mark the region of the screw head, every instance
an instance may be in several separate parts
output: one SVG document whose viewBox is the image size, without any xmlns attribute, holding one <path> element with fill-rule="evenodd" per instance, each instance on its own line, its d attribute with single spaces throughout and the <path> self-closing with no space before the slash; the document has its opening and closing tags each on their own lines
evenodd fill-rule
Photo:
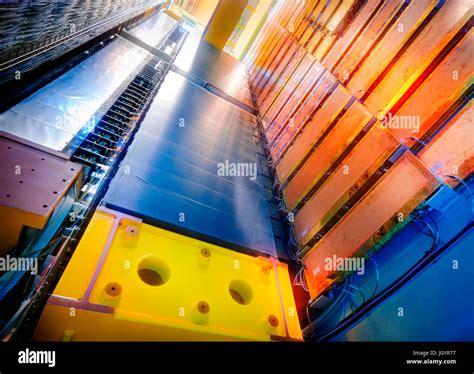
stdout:
<svg viewBox="0 0 474 374">
<path fill-rule="evenodd" d="M 122 292 L 122 288 L 120 284 L 116 282 L 111 282 L 106 285 L 105 290 L 106 294 L 110 296 L 115 297 L 119 296 Z"/>
</svg>

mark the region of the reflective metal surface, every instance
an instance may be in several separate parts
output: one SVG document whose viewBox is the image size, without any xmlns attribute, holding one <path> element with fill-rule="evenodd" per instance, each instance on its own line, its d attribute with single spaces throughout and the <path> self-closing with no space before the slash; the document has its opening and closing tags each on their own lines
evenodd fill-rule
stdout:
<svg viewBox="0 0 474 374">
<path fill-rule="evenodd" d="M 122 39 L 117 39 L 38 91 L 7 111 L 0 115 L 0 129 L 32 141 L 55 150 L 62 150 L 78 131 L 86 127 L 93 128 L 99 119 L 96 113 L 99 109 L 105 109 L 112 103 L 122 87 L 130 82 L 139 66 L 149 54 L 140 48 Z"/>
<path fill-rule="evenodd" d="M 239 250 L 276 255 L 272 229 L 261 177 L 256 175 L 234 176 L 230 172 L 219 174 L 219 164 L 240 164 L 261 171 L 258 159 L 254 125 L 250 122 L 254 117 L 188 81 L 177 73 L 169 72 L 143 121 L 139 130 L 104 199 L 108 207 L 142 218 L 146 222 Z"/>
<path fill-rule="evenodd" d="M 213 47 L 205 42 L 201 41 L 200 36 L 196 34 L 190 34 L 187 38 L 175 60 L 174 65 L 184 72 L 194 75 L 200 79 L 208 82 L 220 90 L 245 104 L 253 107 L 253 103 L 247 81 L 244 67 L 240 62 L 228 54 Z"/>
<path fill-rule="evenodd" d="M 173 28 L 177 23 L 177 21 L 164 13 L 158 12 L 149 19 L 141 24 L 127 31 L 134 36 L 153 47 L 156 47 L 160 42 Z"/>
</svg>

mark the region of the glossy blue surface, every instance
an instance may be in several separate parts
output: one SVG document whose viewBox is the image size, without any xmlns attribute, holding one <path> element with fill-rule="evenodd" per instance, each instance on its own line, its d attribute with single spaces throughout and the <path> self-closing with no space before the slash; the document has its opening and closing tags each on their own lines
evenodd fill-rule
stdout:
<svg viewBox="0 0 474 374">
<path fill-rule="evenodd" d="M 473 220 L 473 205 L 472 194 L 462 185 L 454 191 L 445 186 L 434 195 L 426 204 L 428 211 L 422 215 L 439 235 L 437 247 L 442 246 L 458 237 L 438 260 L 429 266 L 394 295 L 380 305 L 351 329 L 336 337 L 336 341 L 472 341 L 474 337 L 474 250 L 474 228 L 462 235 L 458 236 Z M 433 246 L 434 239 L 427 229 L 426 225 L 419 221 L 412 221 L 388 243 L 372 256 L 379 268 L 379 291 L 389 285 L 419 259 Z M 353 284 L 368 297 L 373 293 L 376 283 L 373 260 L 366 263 L 366 275 L 353 277 Z M 345 312 L 333 314 L 338 320 Z M 354 296 L 353 301 L 358 305 L 360 297 Z M 474 179 L 470 184 L 470 189 L 474 191 Z M 336 324 L 335 319 L 327 326 Z"/>
<path fill-rule="evenodd" d="M 253 103 L 244 67 L 239 61 L 230 55 L 217 49 L 205 42 L 201 40 L 199 35 L 191 33 L 188 36 L 174 62 L 175 66 L 188 75 L 193 76 L 210 84 L 219 90 L 243 103 L 253 108 Z"/>
<path fill-rule="evenodd" d="M 218 175 L 218 164 L 227 162 L 236 164 L 242 163 L 261 172 L 263 168 L 258 163 L 257 142 L 254 125 L 255 118 L 237 107 L 191 83 L 177 73 L 169 72 L 145 117 L 138 132 L 104 198 L 105 206 L 140 217 L 146 222 L 166 228 L 234 249 L 256 254 L 261 253 L 276 256 L 273 234 L 261 175 L 255 179 L 250 175 L 242 176 Z"/>
</svg>

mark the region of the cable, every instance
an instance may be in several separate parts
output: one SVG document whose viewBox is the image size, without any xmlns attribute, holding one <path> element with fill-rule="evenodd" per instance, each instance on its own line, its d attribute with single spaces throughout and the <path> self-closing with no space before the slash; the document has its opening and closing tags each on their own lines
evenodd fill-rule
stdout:
<svg viewBox="0 0 474 374">
<path fill-rule="evenodd" d="M 350 285 L 348 286 L 354 289 L 360 293 L 362 297 L 362 302 L 361 306 L 362 305 L 366 303 L 366 298 L 364 293 L 361 289 L 356 287 L 352 285 Z"/>
<path fill-rule="evenodd" d="M 369 300 L 372 300 L 375 296 L 378 290 L 379 284 L 379 272 L 377 263 L 374 257 L 375 256 L 371 256 L 370 258 L 374 263 L 376 275 L 376 285 L 374 290 Z"/>
<path fill-rule="evenodd" d="M 470 187 L 469 187 L 467 183 L 460 178 L 456 176 L 452 175 L 437 174 L 440 176 L 448 177 L 457 181 L 463 185 L 467 190 L 470 194 L 471 198 L 471 200 L 474 200 L 474 194 Z M 474 221 L 474 208 L 473 210 L 474 206 L 471 207 L 472 213 L 472 218 Z"/>
<path fill-rule="evenodd" d="M 422 258 L 403 274 L 394 282 L 388 286 L 372 300 L 362 307 L 357 311 L 338 323 L 336 327 L 318 338 L 318 341 L 324 341 L 329 340 L 346 330 L 351 326 L 362 318 L 378 305 L 395 293 L 404 286 L 417 275 L 426 267 L 434 261 L 444 252 L 449 248 L 460 238 L 468 232 L 474 225 L 473 221 L 458 234 L 458 235 L 443 246 L 435 251 L 432 245 L 432 247 Z"/>
</svg>

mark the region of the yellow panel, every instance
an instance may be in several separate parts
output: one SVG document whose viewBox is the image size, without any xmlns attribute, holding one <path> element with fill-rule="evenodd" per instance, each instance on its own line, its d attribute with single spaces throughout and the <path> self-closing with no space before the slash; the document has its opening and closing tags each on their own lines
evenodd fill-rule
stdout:
<svg viewBox="0 0 474 374">
<path fill-rule="evenodd" d="M 193 15 L 197 21 L 205 25 L 208 23 L 219 1 L 217 0 L 199 0 L 196 8 L 193 13 Z"/>
<path fill-rule="evenodd" d="M 302 339 L 301 332 L 291 291 L 291 286 L 287 267 L 276 260 L 245 255 L 142 223 L 137 219 L 104 209 L 95 213 L 85 233 L 46 307 L 35 332 L 35 340 L 63 340 L 65 336 L 74 341 L 95 340 L 113 341 L 234 340 L 268 341 L 274 337 L 280 339 Z"/>
<path fill-rule="evenodd" d="M 225 46 L 228 40 L 232 34 L 236 25 L 237 25 L 243 12 L 248 4 L 248 0 L 220 0 L 209 22 L 202 38 L 205 41 L 221 51 Z"/>
</svg>

